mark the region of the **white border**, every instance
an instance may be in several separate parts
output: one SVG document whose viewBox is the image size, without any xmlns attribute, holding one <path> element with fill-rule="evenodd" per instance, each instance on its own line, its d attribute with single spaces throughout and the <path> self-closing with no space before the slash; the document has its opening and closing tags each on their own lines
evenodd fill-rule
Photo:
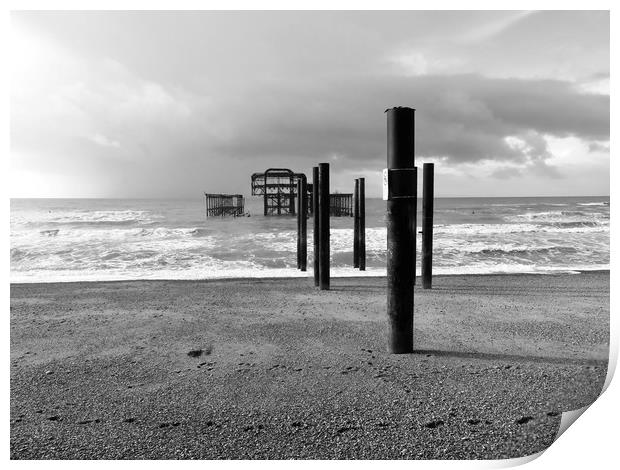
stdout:
<svg viewBox="0 0 620 470">
<path fill-rule="evenodd" d="M 471 1 L 465 2 L 438 0 L 431 2 L 421 2 L 386 0 L 380 2 L 331 0 L 299 1 L 293 5 L 289 2 L 277 1 L 254 2 L 237 0 L 219 1 L 178 0 L 174 1 L 99 0 L 87 2 L 72 0 L 58 1 L 24 0 L 6 2 L 7 7 L 1 20 L 3 57 L 7 57 L 9 43 L 8 34 L 9 10 L 68 9 L 84 10 L 101 9 L 165 9 L 169 10 L 194 9 L 262 9 L 348 9 L 352 7 L 369 10 L 408 9 L 431 10 L 488 9 L 520 10 L 525 9 L 540 9 L 611 10 L 611 45 L 613 51 L 620 25 L 611 1 L 555 1 L 543 0 L 514 2 Z M 617 445 L 617 422 L 620 397 L 620 388 L 615 380 L 598 400 L 549 449 L 529 464 L 529 468 L 547 468 L 551 465 L 567 468 L 599 467 L 611 469 L 613 461 L 618 462 Z M 4 154 L 1 167 L 3 242 L 3 275 L 2 292 L 5 308 L 4 334 L 5 344 L 10 344 L 8 315 L 9 309 L 9 208 L 6 179 L 8 174 L 9 130 L 8 76 L 3 72 L 2 77 L 5 92 L 0 99 L 3 106 L 1 117 L 5 131 L 2 135 L 2 147 Z M 425 468 L 447 467 L 470 468 L 497 468 L 524 463 L 530 459 L 526 458 L 509 461 L 466 461 L 444 462 L 437 461 L 395 462 L 390 466 L 404 468 L 413 465 Z M 9 455 L 9 358 L 5 356 L 3 380 L 3 409 L 4 435 L 3 460 L 8 461 Z M 382 463 L 348 461 L 340 462 L 298 461 L 294 465 L 327 467 L 348 466 L 358 468 L 386 464 Z M 87 462 L 48 461 L 36 462 L 10 462 L 10 466 L 81 467 Z M 610 363 L 614 369 L 617 361 L 618 341 L 618 326 L 612 312 Z M 134 467 L 138 462 L 100 462 L 89 462 L 88 466 L 101 467 L 115 465 Z M 614 111 L 617 100 L 612 92 L 611 97 L 611 140 L 615 141 Z M 218 467 L 227 468 L 245 466 L 249 462 L 237 461 L 217 462 Z M 290 462 L 259 462 L 252 464 L 280 468 L 288 467 Z M 614 266 L 616 241 L 615 230 L 611 230 L 611 259 Z M 618 166 L 612 158 L 610 165 L 612 185 L 616 180 Z M 178 466 L 179 462 L 150 462 L 149 466 Z M 615 219 L 616 202 L 612 193 L 611 198 L 612 224 Z M 612 77 L 616 77 L 617 67 L 613 52 L 611 58 Z M 611 299 L 611 311 L 615 313 L 616 297 L 612 288 Z M 205 462 L 183 462 L 184 466 L 204 466 Z M 612 268 L 611 284 L 616 285 L 614 273 Z"/>
</svg>

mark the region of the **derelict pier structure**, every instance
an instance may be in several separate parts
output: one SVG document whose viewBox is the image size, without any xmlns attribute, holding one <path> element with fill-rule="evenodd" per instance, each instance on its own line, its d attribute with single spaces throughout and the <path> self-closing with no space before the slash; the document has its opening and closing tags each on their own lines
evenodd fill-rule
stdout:
<svg viewBox="0 0 620 470">
<path fill-rule="evenodd" d="M 233 215 L 231 216 L 242 216 L 244 213 L 244 196 L 239 194 L 221 194 L 205 193 L 206 217 Z"/>
<path fill-rule="evenodd" d="M 301 179 L 306 180 L 305 174 L 301 173 L 294 173 L 291 169 L 275 168 L 271 168 L 262 173 L 253 173 L 251 179 L 251 183 L 252 195 L 264 197 L 264 215 L 295 215 L 295 199 L 297 196 L 297 181 Z"/>
</svg>

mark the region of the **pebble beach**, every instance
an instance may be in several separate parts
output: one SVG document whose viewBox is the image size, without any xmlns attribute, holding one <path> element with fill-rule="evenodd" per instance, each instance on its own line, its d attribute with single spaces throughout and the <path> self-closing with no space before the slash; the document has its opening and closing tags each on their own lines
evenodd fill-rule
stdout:
<svg viewBox="0 0 620 470">
<path fill-rule="evenodd" d="M 534 454 L 553 444 L 563 411 L 577 409 L 593 402 L 601 392 L 607 370 L 609 335 L 609 271 L 574 274 L 435 276 L 432 290 L 415 289 L 414 354 L 394 355 L 386 354 L 386 278 L 333 278 L 331 291 L 316 290 L 311 279 L 250 279 L 195 281 L 143 281 L 11 284 L 10 451 L 11 459 L 503 459 Z"/>
</svg>

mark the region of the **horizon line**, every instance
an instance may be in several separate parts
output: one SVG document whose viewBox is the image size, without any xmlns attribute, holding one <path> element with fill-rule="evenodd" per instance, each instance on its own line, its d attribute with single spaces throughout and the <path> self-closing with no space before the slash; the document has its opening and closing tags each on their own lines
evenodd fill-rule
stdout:
<svg viewBox="0 0 620 470">
<path fill-rule="evenodd" d="M 89 199 L 125 200 L 129 199 L 138 200 L 150 200 L 173 199 L 184 200 L 193 199 L 192 196 L 158 197 L 72 197 L 50 196 L 48 197 L 9 197 L 9 200 L 26 199 L 80 199 L 84 200 Z M 610 198 L 610 195 L 569 195 L 553 196 L 538 195 L 534 196 L 435 196 L 434 199 L 471 199 L 494 198 L 571 198 L 595 198 L 605 197 Z M 248 196 L 241 194 L 245 198 L 261 198 L 261 196 Z M 366 199 L 382 199 L 382 196 L 371 197 L 367 196 Z M 204 198 L 204 194 L 200 194 L 200 199 Z M 417 199 L 423 199 L 420 195 Z"/>
</svg>

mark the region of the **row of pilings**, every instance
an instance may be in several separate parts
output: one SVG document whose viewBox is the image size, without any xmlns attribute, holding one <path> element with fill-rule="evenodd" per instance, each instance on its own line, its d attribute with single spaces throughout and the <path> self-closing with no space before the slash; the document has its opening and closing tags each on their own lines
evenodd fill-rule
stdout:
<svg viewBox="0 0 620 470">
<path fill-rule="evenodd" d="M 415 164 L 414 109 L 403 107 L 387 109 L 387 167 L 383 173 L 383 198 L 386 202 L 387 248 L 387 282 L 388 350 L 392 353 L 413 353 L 414 286 L 416 280 L 417 184 L 418 173 Z M 330 290 L 330 216 L 329 163 L 322 163 L 313 168 L 312 199 L 314 254 L 314 284 L 322 290 Z M 432 251 L 434 192 L 434 163 L 423 163 L 422 247 L 421 260 L 422 288 L 432 289 Z M 354 195 L 353 265 L 362 271 L 366 269 L 365 218 L 365 178 L 359 178 L 355 180 Z M 298 204 L 298 268 L 305 272 L 307 265 L 307 183 L 305 177 L 299 179 L 297 184 Z"/>
</svg>

